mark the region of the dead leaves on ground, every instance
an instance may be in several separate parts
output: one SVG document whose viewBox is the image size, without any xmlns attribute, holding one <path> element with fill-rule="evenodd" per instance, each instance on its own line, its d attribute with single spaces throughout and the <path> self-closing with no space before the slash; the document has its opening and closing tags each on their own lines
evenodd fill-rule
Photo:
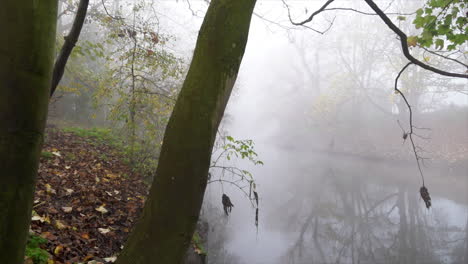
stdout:
<svg viewBox="0 0 468 264">
<path fill-rule="evenodd" d="M 114 256 L 119 252 L 143 206 L 147 191 L 147 187 L 137 175 L 130 176 L 130 169 L 121 161 L 119 157 L 111 147 L 101 144 L 96 144 L 90 139 L 82 138 L 70 133 L 66 133 L 53 130 L 48 132 L 44 150 L 50 152 L 54 156 L 41 158 L 34 202 L 31 229 L 49 241 L 46 249 L 53 257 L 54 264 L 83 262 L 108 263 L 115 261 Z"/>
</svg>

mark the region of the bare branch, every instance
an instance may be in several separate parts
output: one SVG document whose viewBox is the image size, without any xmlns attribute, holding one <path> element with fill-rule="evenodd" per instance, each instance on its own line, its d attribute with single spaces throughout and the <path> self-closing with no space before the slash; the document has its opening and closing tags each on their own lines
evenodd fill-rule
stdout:
<svg viewBox="0 0 468 264">
<path fill-rule="evenodd" d="M 450 60 L 463 66 L 467 68 L 468 71 L 468 65 L 458 60 L 445 55 L 443 55 L 428 49 L 424 47 L 418 46 L 424 50 L 424 51 L 429 53 L 440 57 L 445 59 Z"/>
<path fill-rule="evenodd" d="M 294 22 L 291 17 L 290 9 L 289 5 L 284 1 L 286 0 L 282 0 L 283 3 L 287 10 L 289 19 L 292 24 L 298 26 L 302 26 L 312 30 L 320 34 L 323 34 L 330 29 L 332 24 L 333 24 L 334 18 L 333 20 L 330 24 L 328 28 L 326 30 L 322 31 L 317 30 L 305 25 L 306 23 L 311 22 L 314 17 L 318 14 L 322 12 L 325 8 L 333 2 L 335 1 L 333 0 L 329 0 L 320 8 L 314 12 L 306 19 L 300 22 Z"/>
<path fill-rule="evenodd" d="M 415 157 L 422 181 L 422 185 L 425 186 L 424 181 L 424 176 L 421 167 L 419 154 L 418 154 L 416 145 L 415 145 L 413 137 L 414 132 L 413 131 L 413 114 L 411 106 L 403 93 L 398 88 L 398 81 L 401 75 L 409 66 L 413 64 L 412 62 L 409 62 L 401 69 L 397 76 L 395 80 L 395 83 L 394 90 L 399 93 L 402 97 L 409 111 L 409 121 L 410 131 L 406 134 L 409 136 L 412 146 Z"/>
<path fill-rule="evenodd" d="M 350 11 L 365 15 L 369 15 L 372 16 L 377 15 L 379 14 L 367 12 L 359 10 L 353 8 L 349 8 L 343 7 L 345 8 L 336 7 L 338 8 L 327 8 L 321 11 Z M 393 12 L 391 13 L 384 13 L 387 15 L 397 15 L 406 16 L 415 14 L 417 12 L 407 13 L 403 13 Z"/>
</svg>

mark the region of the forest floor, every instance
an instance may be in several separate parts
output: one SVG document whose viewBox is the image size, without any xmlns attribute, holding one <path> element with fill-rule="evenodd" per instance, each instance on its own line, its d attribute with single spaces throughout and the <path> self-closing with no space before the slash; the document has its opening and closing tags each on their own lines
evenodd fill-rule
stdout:
<svg viewBox="0 0 468 264">
<path fill-rule="evenodd" d="M 132 173 L 130 167 L 126 165 L 118 151 L 104 140 L 99 133 L 80 130 L 66 132 L 56 129 L 48 129 L 42 153 L 36 186 L 31 227 L 32 236 L 41 237 L 46 240 L 39 246 L 50 254 L 48 263 L 62 264 L 69 263 L 110 263 L 114 261 L 116 255 L 121 249 L 131 229 L 142 209 L 148 190 L 148 186 L 138 174 Z M 25 263 L 37 263 L 37 260 L 27 259 Z"/>
</svg>

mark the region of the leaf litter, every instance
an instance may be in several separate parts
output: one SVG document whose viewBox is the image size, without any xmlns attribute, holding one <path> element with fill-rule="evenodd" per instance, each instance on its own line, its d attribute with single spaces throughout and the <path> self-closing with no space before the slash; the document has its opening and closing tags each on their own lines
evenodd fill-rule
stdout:
<svg viewBox="0 0 468 264">
<path fill-rule="evenodd" d="M 36 186 L 31 227 L 32 232 L 43 237 L 49 241 L 44 247 L 50 254 L 54 264 L 90 263 L 110 263 L 115 261 L 115 257 L 120 251 L 132 228 L 142 210 L 148 189 L 141 176 L 135 173 L 131 174 L 131 169 L 122 160 L 117 150 L 110 146 L 95 142 L 91 139 L 81 137 L 69 132 L 65 132 L 55 129 L 48 129 L 43 151 L 54 153 L 52 158 L 45 157 L 41 158 Z"/>
</svg>

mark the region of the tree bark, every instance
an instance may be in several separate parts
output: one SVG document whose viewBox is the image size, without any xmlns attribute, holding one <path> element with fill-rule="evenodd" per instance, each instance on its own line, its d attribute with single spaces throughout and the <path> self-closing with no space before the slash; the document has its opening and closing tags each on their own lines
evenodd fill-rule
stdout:
<svg viewBox="0 0 468 264">
<path fill-rule="evenodd" d="M 211 153 L 217 130 L 236 79 L 247 41 L 251 17 L 256 0 L 212 0 L 200 30 L 191 65 L 166 129 L 155 179 L 151 187 L 150 193 L 141 217 L 118 259 L 117 264 L 173 264 L 180 263 L 190 243 L 199 215 L 207 182 Z"/>
<path fill-rule="evenodd" d="M 65 37 L 65 41 L 61 49 L 54 66 L 50 94 L 51 98 L 55 91 L 63 75 L 66 64 L 71 53 L 78 40 L 86 16 L 89 0 L 80 0 L 75 18 L 71 29 L 68 35 Z"/>
<path fill-rule="evenodd" d="M 29 1 L 25 0 L 2 0 L 0 4 L 0 263 L 17 264 L 23 263 L 24 252 L 31 215 L 36 175 L 43 138 L 43 134 L 46 120 L 54 50 L 57 9 L 57 0 Z"/>
</svg>

